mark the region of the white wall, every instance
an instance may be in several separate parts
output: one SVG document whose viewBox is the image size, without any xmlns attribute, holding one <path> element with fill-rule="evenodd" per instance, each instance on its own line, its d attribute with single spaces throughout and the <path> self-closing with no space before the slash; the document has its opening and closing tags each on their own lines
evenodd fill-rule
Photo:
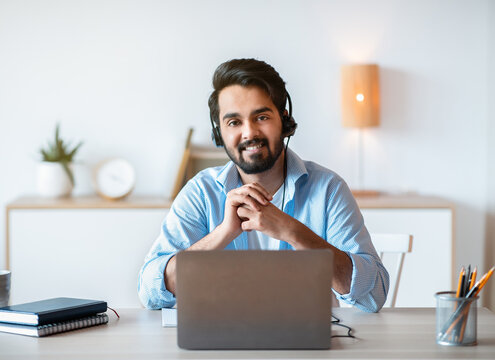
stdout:
<svg viewBox="0 0 495 360">
<path fill-rule="evenodd" d="M 486 268 L 495 265 L 495 95 L 493 91 L 493 84 L 495 84 L 495 70 L 493 66 L 495 63 L 495 1 L 490 1 L 487 12 L 488 22 L 488 47 L 487 66 L 488 70 L 487 81 L 487 91 L 488 95 L 487 100 L 488 118 L 487 145 L 488 149 L 487 166 L 487 212 L 486 219 L 487 223 L 486 244 L 486 251 L 485 255 L 486 263 Z M 487 289 L 484 292 L 486 304 L 495 312 L 495 281 L 491 280 L 486 285 Z"/>
<path fill-rule="evenodd" d="M 187 127 L 196 127 L 194 142 L 209 143 L 210 134 L 207 104 L 212 73 L 219 62 L 236 57 L 255 57 L 271 63 L 283 75 L 293 99 L 295 117 L 300 126 L 290 145 L 304 158 L 314 160 L 337 171 L 352 185 L 355 181 L 355 134 L 340 125 L 340 65 L 355 62 L 377 62 L 381 67 L 382 97 L 382 126 L 366 133 L 366 186 L 383 190 L 411 190 L 448 198 L 457 203 L 457 265 L 471 263 L 484 267 L 485 215 L 487 188 L 487 169 L 494 166 L 488 160 L 487 130 L 488 108 L 487 74 L 488 12 L 494 10 L 489 1 L 364 1 L 37 1 L 0 0 L 0 205 L 3 211 L 5 204 L 19 196 L 35 192 L 35 169 L 38 148 L 52 135 L 55 122 L 60 120 L 64 137 L 85 142 L 78 157 L 84 169 L 107 157 L 118 155 L 128 158 L 135 166 L 139 176 L 135 193 L 168 195 L 171 189 Z M 79 171 L 77 194 L 92 191 L 84 173 Z M 0 245 L 0 267 L 4 256 Z"/>
</svg>

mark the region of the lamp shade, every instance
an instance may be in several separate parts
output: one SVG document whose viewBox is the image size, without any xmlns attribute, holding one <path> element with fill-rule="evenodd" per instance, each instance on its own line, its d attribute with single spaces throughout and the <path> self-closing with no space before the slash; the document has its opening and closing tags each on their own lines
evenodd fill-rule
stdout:
<svg viewBox="0 0 495 360">
<path fill-rule="evenodd" d="M 379 126 L 380 122 L 380 106 L 378 66 L 374 64 L 367 64 L 363 65 L 348 65 L 342 66 L 341 71 L 342 103 L 342 123 L 344 127 L 356 127 L 361 128 Z"/>
</svg>

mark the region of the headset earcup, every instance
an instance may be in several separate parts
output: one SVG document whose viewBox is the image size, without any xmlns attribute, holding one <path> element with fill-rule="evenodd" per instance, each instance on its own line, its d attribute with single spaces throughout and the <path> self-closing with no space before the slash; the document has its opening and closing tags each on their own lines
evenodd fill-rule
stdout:
<svg viewBox="0 0 495 360">
<path fill-rule="evenodd" d="M 289 117 L 288 115 L 284 115 L 283 118 L 283 128 L 282 130 L 285 137 L 291 136 L 294 135 L 295 131 L 297 127 L 297 123 L 295 121 L 293 117 Z"/>
<path fill-rule="evenodd" d="M 212 135 L 211 133 L 212 139 L 217 147 L 221 147 L 224 145 L 221 136 L 219 129 L 216 125 L 215 127 L 212 128 Z"/>
</svg>

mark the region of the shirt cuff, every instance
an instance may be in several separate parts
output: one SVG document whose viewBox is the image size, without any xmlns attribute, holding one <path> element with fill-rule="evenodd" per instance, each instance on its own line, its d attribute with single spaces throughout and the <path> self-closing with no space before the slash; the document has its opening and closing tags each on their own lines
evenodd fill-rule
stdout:
<svg viewBox="0 0 495 360">
<path fill-rule="evenodd" d="M 144 306 L 150 309 L 157 309 L 173 307 L 176 302 L 176 298 L 171 292 L 166 289 L 164 278 L 164 271 L 169 261 L 176 254 L 170 254 L 166 255 L 163 255 L 149 262 L 143 270 L 140 277 L 140 282 L 138 290 L 140 299 Z"/>
<path fill-rule="evenodd" d="M 356 304 L 356 300 L 369 293 L 374 287 L 374 283 L 377 275 L 372 271 L 370 271 L 370 263 L 365 259 L 363 257 L 353 253 L 347 252 L 345 253 L 350 257 L 352 264 L 352 271 L 350 291 L 346 294 L 341 294 L 334 290 L 334 292 L 338 300 L 341 300 L 352 305 Z"/>
</svg>

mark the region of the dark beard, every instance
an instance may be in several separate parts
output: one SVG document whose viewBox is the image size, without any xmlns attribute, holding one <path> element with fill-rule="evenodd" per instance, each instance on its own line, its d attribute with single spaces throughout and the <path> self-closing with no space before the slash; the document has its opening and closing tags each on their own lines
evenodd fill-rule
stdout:
<svg viewBox="0 0 495 360">
<path fill-rule="evenodd" d="M 283 148 L 283 137 L 281 137 L 279 142 L 275 143 L 275 153 L 272 153 L 268 145 L 268 142 L 266 138 L 261 139 L 257 138 L 252 140 L 246 141 L 238 145 L 237 150 L 240 158 L 236 158 L 232 152 L 226 147 L 225 148 L 227 154 L 232 161 L 246 174 L 255 174 L 264 172 L 272 168 L 282 152 Z M 250 146 L 260 144 L 267 147 L 268 155 L 263 159 L 262 154 L 258 154 L 250 156 L 251 161 L 246 161 L 243 156 L 243 150 Z"/>
</svg>

